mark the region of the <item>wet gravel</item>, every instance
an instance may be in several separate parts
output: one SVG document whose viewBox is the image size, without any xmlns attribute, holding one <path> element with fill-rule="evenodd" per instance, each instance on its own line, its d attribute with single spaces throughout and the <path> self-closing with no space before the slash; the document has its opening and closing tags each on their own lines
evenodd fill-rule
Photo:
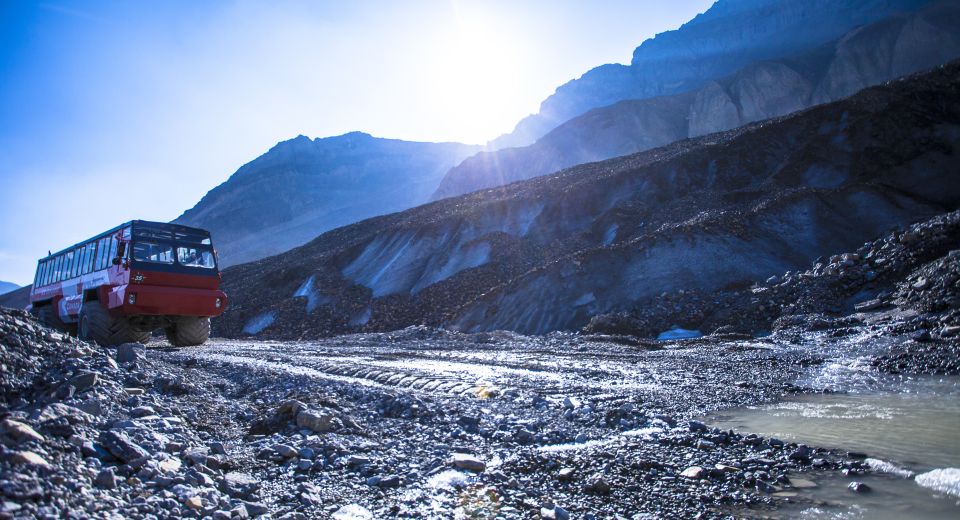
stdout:
<svg viewBox="0 0 960 520">
<path fill-rule="evenodd" d="M 673 342 L 626 342 L 611 338 L 565 334 L 531 337 L 502 333 L 468 335 L 414 326 L 396 333 L 351 335 L 310 342 L 216 340 L 201 348 L 171 349 L 163 343 L 107 349 L 52 335 L 21 312 L 3 311 L 5 362 L 23 350 L 14 342 L 56 345 L 58 354 L 40 350 L 29 373 L 32 383 L 9 392 L 2 417 L 23 426 L 4 424 L 0 517 L 234 518 L 263 515 L 278 518 L 468 517 L 473 518 L 681 518 L 762 517 L 790 501 L 791 481 L 806 472 L 847 470 L 852 476 L 867 470 L 860 460 L 841 453 L 706 427 L 696 419 L 710 411 L 779 399 L 786 394 L 813 390 L 794 386 L 804 373 L 821 363 L 830 343 L 844 339 L 796 331 L 758 339 L 731 340 L 715 337 Z M 7 435 L 28 427 L 40 437 Z M 23 458 L 29 451 L 45 462 L 37 464 Z"/>
</svg>

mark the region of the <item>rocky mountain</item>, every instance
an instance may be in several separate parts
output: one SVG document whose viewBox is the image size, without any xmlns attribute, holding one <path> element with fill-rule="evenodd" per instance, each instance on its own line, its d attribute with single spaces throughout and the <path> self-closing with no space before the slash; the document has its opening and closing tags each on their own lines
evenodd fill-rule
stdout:
<svg viewBox="0 0 960 520">
<path fill-rule="evenodd" d="M 808 266 L 817 257 L 851 250 L 897 226 L 956 209 L 960 203 L 960 180 L 956 168 L 960 136 L 960 64 L 955 62 L 925 74 L 868 89 L 849 98 L 732 130 L 693 138 L 637 154 L 584 165 L 523 182 L 448 199 L 330 231 L 303 246 L 272 258 L 226 269 L 222 284 L 231 297 L 231 308 L 215 322 L 216 333 L 231 336 L 247 334 L 290 338 L 311 337 L 352 330 L 393 330 L 413 324 L 444 325 L 466 331 L 511 330 L 530 334 L 583 327 L 594 315 L 615 312 L 658 299 L 662 293 L 743 288 L 774 275 Z"/>
<path fill-rule="evenodd" d="M 429 143 L 377 138 L 364 133 L 354 132 L 340 136 L 312 139 L 302 136 L 278 143 L 266 153 L 241 167 L 226 181 L 209 192 L 192 208 L 174 222 L 208 229 L 212 233 L 222 267 L 258 259 L 301 245 L 324 231 L 378 215 L 403 210 L 425 202 L 446 171 L 480 148 L 456 143 Z"/>
<path fill-rule="evenodd" d="M 539 112 L 522 120 L 512 132 L 490 142 L 496 148 L 524 146 L 530 144 L 560 124 L 589 110 L 629 99 L 640 99 L 680 93 L 700 88 L 708 81 L 728 75 L 751 63 L 799 54 L 836 39 L 856 28 L 898 13 L 915 10 L 927 4 L 930 0 L 718 0 L 712 7 L 676 30 L 666 32 L 644 42 L 634 51 L 631 65 L 609 64 L 596 67 L 577 79 L 564 84 L 542 103 Z"/>
<path fill-rule="evenodd" d="M 16 289 L 20 287 L 20 286 L 14 283 L 4 281 L 0 281 L 0 295 L 7 293 Z"/>
<path fill-rule="evenodd" d="M 30 303 L 29 298 L 30 292 L 32 289 L 32 285 L 27 285 L 29 286 L 22 287 L 0 294 L 0 307 L 6 307 L 10 308 L 23 309 Z"/>
<path fill-rule="evenodd" d="M 432 196 L 433 200 L 542 175 L 575 165 L 638 152 L 685 138 L 738 127 L 747 123 L 787 114 L 794 111 L 847 96 L 863 88 L 935 66 L 960 56 L 960 4 L 954 1 L 941 1 L 929 5 L 919 11 L 894 15 L 869 25 L 851 30 L 840 39 L 791 58 L 753 62 L 724 77 L 710 80 L 693 90 L 670 96 L 624 101 L 589 111 L 562 124 L 529 146 L 477 153 L 451 170 Z"/>
</svg>

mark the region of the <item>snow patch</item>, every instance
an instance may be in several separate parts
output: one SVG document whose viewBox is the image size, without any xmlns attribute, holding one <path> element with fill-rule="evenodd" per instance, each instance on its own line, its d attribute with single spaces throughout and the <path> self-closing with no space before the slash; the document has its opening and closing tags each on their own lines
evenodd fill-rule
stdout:
<svg viewBox="0 0 960 520">
<path fill-rule="evenodd" d="M 914 479 L 918 485 L 931 489 L 938 492 L 960 497 L 960 468 L 944 468 L 942 469 L 937 469 L 917 475 Z"/>
<path fill-rule="evenodd" d="M 276 316 L 276 312 L 273 311 L 269 311 L 258 315 L 248 321 L 242 330 L 243 334 L 253 335 L 257 334 L 274 323 Z"/>
<path fill-rule="evenodd" d="M 373 520 L 373 514 L 365 508 L 357 504 L 350 504 L 340 508 L 332 514 L 332 519 L 337 520 Z"/>
<path fill-rule="evenodd" d="M 596 301 L 596 298 L 593 292 L 588 292 L 579 297 L 574 303 L 574 307 L 578 307 L 582 306 L 587 305 Z"/>
<path fill-rule="evenodd" d="M 467 483 L 470 477 L 470 476 L 462 472 L 454 470 L 445 470 L 429 478 L 426 484 L 429 488 L 436 489 L 441 489 L 452 490 L 457 487 L 461 487 Z"/>
<path fill-rule="evenodd" d="M 292 297 L 304 297 L 307 301 L 306 310 L 308 313 L 314 311 L 317 306 L 330 303 L 331 299 L 319 293 L 319 291 L 314 288 L 315 279 L 315 275 L 311 275 L 297 290 Z"/>
<path fill-rule="evenodd" d="M 657 340 L 669 340 L 690 339 L 702 337 L 702 333 L 697 330 L 690 330 L 677 327 L 672 328 L 672 329 L 662 332 L 657 336 Z"/>
<path fill-rule="evenodd" d="M 603 238 L 603 245 L 606 246 L 612 244 L 616 238 L 618 229 L 618 224 L 614 223 L 606 231 Z"/>
<path fill-rule="evenodd" d="M 423 275 L 413 287 L 410 292 L 414 294 L 427 287 L 451 277 L 464 270 L 480 266 L 489 262 L 491 249 L 489 242 L 481 242 L 455 249 L 443 266 L 438 269 L 432 269 L 428 264 L 426 274 Z"/>
</svg>

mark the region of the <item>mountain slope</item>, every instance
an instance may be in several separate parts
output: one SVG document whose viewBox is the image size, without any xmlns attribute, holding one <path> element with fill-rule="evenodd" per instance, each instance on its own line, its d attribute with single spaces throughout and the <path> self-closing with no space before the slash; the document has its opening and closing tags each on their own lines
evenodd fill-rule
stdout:
<svg viewBox="0 0 960 520">
<path fill-rule="evenodd" d="M 29 285 L 1 294 L 0 295 L 0 307 L 5 307 L 21 309 L 26 307 L 30 303 L 29 296 L 33 285 Z"/>
<path fill-rule="evenodd" d="M 560 124 L 589 110 L 628 99 L 641 99 L 679 93 L 699 88 L 707 81 L 725 76 L 750 63 L 798 54 L 836 39 L 856 27 L 876 21 L 896 13 L 914 10 L 928 4 L 929 0 L 744 0 L 719 0 L 711 8 L 676 30 L 663 33 L 643 42 L 635 51 L 630 65 L 607 64 L 593 69 L 560 87 L 542 103 L 539 112 L 522 120 L 512 132 L 491 142 L 495 148 L 524 146 L 530 144 Z"/>
<path fill-rule="evenodd" d="M 733 130 L 682 141 L 635 155 L 579 166 L 547 176 L 441 201 L 330 231 L 304 246 L 275 257 L 225 270 L 223 287 L 231 296 L 231 307 L 215 324 L 217 333 L 232 336 L 248 333 L 297 338 L 355 330 L 390 330 L 414 324 L 445 324 L 464 330 L 508 329 L 528 333 L 580 328 L 595 314 L 613 312 L 669 290 L 736 287 L 806 265 L 817 256 L 850 250 L 896 226 L 960 206 L 960 179 L 955 166 L 960 145 L 960 65 L 953 63 L 947 67 L 859 93 L 851 98 Z"/>
<path fill-rule="evenodd" d="M 313 140 L 303 136 L 279 143 L 262 156 L 244 165 L 225 182 L 212 190 L 174 222 L 208 229 L 212 233 L 222 266 L 251 261 L 281 252 L 302 244 L 324 231 L 377 215 L 406 209 L 424 202 L 447 170 L 479 147 L 452 143 L 426 143 L 377 138 L 364 133 L 354 132 L 340 136 Z"/>
<path fill-rule="evenodd" d="M 730 76 L 709 81 L 697 90 L 676 95 L 622 102 L 592 110 L 560 125 L 530 146 L 477 153 L 449 171 L 432 197 L 434 200 L 546 174 L 570 166 L 638 152 L 685 138 L 733 128 L 751 122 L 787 114 L 800 109 L 847 96 L 865 87 L 935 66 L 960 56 L 960 5 L 956 2 L 937 2 L 915 13 L 897 15 L 854 30 L 835 42 L 790 59 L 761 61 L 745 66 Z"/>
<path fill-rule="evenodd" d="M 10 282 L 0 281 L 0 295 L 10 292 L 20 287 L 19 285 Z"/>
</svg>

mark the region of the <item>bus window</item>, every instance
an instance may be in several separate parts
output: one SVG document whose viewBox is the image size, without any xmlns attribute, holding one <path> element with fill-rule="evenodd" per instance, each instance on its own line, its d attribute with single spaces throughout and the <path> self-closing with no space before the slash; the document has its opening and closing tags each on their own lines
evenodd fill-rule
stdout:
<svg viewBox="0 0 960 520">
<path fill-rule="evenodd" d="M 71 263 L 68 277 L 73 278 L 77 276 L 82 250 L 79 248 L 71 252 Z"/>
<path fill-rule="evenodd" d="M 216 267 L 213 253 L 208 249 L 202 249 L 194 247 L 180 246 L 177 248 L 178 262 L 183 266 L 204 268 L 211 269 Z"/>
<path fill-rule="evenodd" d="M 47 262 L 41 262 L 39 266 L 40 274 L 40 281 L 39 286 L 43 286 L 47 284 Z"/>
<path fill-rule="evenodd" d="M 133 259 L 137 261 L 167 264 L 174 264 L 172 247 L 170 245 L 147 242 L 138 242 L 133 243 Z"/>
<path fill-rule="evenodd" d="M 108 263 L 112 263 L 114 258 L 118 257 L 117 249 L 118 241 L 116 236 L 110 238 L 110 253 L 108 259 Z"/>
<path fill-rule="evenodd" d="M 87 267 L 89 265 L 90 253 L 90 248 L 88 244 L 81 247 L 81 255 L 80 264 L 78 268 L 78 275 L 86 274 L 88 270 Z"/>
<path fill-rule="evenodd" d="M 53 266 L 53 270 L 52 281 L 56 282 L 60 281 L 60 267 L 62 260 L 62 255 L 58 255 L 52 262 Z"/>
<path fill-rule="evenodd" d="M 93 271 L 95 262 L 96 254 L 96 250 L 97 242 L 92 242 L 86 245 L 87 253 L 87 258 L 84 264 L 84 274 L 89 273 Z"/>
<path fill-rule="evenodd" d="M 107 259 L 109 251 L 109 239 L 105 237 L 106 238 L 101 238 L 98 242 L 98 246 L 97 250 L 98 252 L 97 257 L 96 270 L 101 270 L 107 267 L 108 264 Z"/>
</svg>

